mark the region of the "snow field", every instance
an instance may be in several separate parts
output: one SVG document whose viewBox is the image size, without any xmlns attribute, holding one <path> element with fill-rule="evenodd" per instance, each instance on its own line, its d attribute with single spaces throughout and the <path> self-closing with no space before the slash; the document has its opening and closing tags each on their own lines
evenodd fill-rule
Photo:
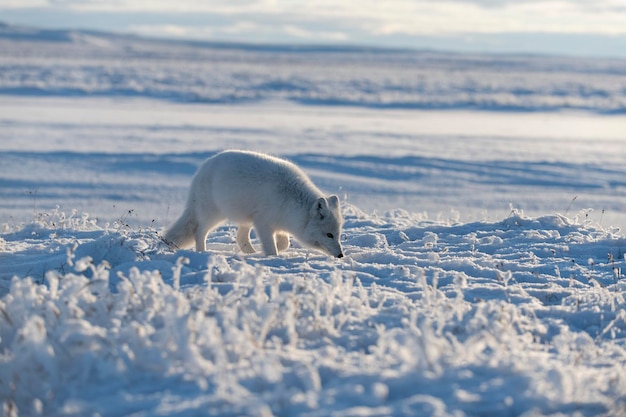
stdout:
<svg viewBox="0 0 626 417">
<path fill-rule="evenodd" d="M 278 100 L 321 106 L 349 105 L 377 108 L 432 109 L 464 109 L 506 111 L 534 111 L 585 110 L 607 114 L 624 114 L 626 109 L 626 75 L 622 61 L 615 59 L 532 56 L 460 54 L 422 51 L 356 48 L 343 50 L 322 47 L 317 49 L 258 46 L 172 43 L 99 34 L 99 43 L 94 36 L 69 33 L 67 39 L 57 42 L 40 39 L 19 41 L 0 35 L 0 94 L 48 96 L 95 96 L 148 97 L 190 103 L 212 103 L 231 104 Z"/>
<path fill-rule="evenodd" d="M 279 102 L 236 106 L 172 103 L 147 99 L 0 96 L 0 155 L 3 167 L 0 171 L 0 223 L 17 224 L 30 221 L 39 211 L 50 211 L 60 204 L 63 210 L 87 212 L 101 224 L 111 223 L 132 209 L 130 220 L 143 226 L 165 227 L 181 212 L 192 175 L 203 160 L 221 150 L 231 148 L 250 149 L 285 157 L 302 167 L 322 190 L 342 196 L 366 212 L 401 209 L 428 214 L 428 218 L 451 217 L 464 222 L 480 220 L 496 221 L 508 215 L 510 203 L 532 217 L 555 213 L 570 215 L 589 209 L 589 219 L 604 227 L 626 227 L 624 167 L 626 118 L 621 116 L 601 116 L 584 113 L 515 113 L 448 111 L 381 110 L 345 107 L 311 107 Z"/>
<path fill-rule="evenodd" d="M 0 32 L 0 405 L 4 416 L 398 416 L 626 416 L 626 329 L 624 265 L 626 251 L 624 189 L 626 81 L 623 61 L 536 56 L 488 56 L 349 48 L 345 50 L 188 44 L 82 32 L 59 32 L 54 40 L 33 29 L 26 41 L 8 25 Z M 203 159 L 224 148 L 252 149 L 286 157 L 301 166 L 321 189 L 343 197 L 345 258 L 339 261 L 301 248 L 296 242 L 281 257 L 243 256 L 234 245 L 235 227 L 225 224 L 209 236 L 208 252 L 174 251 L 158 235 L 182 210 L 191 177 Z"/>
<path fill-rule="evenodd" d="M 382 215 L 369 215 L 348 204 L 344 206 L 346 260 L 340 262 L 295 246 L 280 257 L 241 256 L 234 243 L 234 229 L 226 224 L 208 237 L 209 252 L 172 251 L 161 241 L 156 229 L 130 229 L 123 221 L 102 227 L 86 216 L 53 211 L 22 227 L 7 227 L 1 236 L 0 291 L 0 395 L 6 415 L 198 415 L 413 415 L 436 416 L 479 415 L 618 415 L 626 412 L 626 321 L 623 277 L 625 238 L 579 220 L 556 216 L 529 218 L 515 210 L 503 221 L 465 224 L 433 221 L 400 210 Z"/>
</svg>

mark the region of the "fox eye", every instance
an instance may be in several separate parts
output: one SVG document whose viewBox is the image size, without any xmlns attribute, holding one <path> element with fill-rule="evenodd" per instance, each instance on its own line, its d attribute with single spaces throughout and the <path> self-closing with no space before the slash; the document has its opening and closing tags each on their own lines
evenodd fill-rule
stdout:
<svg viewBox="0 0 626 417">
<path fill-rule="evenodd" d="M 334 237 L 335 236 L 331 233 L 327 233 L 326 236 L 329 238 L 333 239 Z"/>
</svg>

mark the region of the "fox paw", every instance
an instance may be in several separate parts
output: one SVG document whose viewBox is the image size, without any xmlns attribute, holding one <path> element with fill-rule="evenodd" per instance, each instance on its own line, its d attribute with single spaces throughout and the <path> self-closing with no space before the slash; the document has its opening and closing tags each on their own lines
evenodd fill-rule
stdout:
<svg viewBox="0 0 626 417">
<path fill-rule="evenodd" d="M 289 236 L 287 233 L 279 232 L 281 233 L 277 233 L 275 237 L 277 249 L 280 252 L 285 250 L 289 248 L 290 244 Z"/>
</svg>

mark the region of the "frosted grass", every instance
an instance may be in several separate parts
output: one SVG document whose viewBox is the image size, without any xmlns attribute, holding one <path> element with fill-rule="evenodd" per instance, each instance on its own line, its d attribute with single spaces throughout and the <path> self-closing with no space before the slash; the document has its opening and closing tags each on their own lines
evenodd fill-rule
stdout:
<svg viewBox="0 0 626 417">
<path fill-rule="evenodd" d="M 233 230 L 225 226 L 209 237 L 209 253 L 173 252 L 162 243 L 156 230 L 130 230 L 122 225 L 99 226 L 84 216 L 49 213 L 38 221 L 2 234 L 0 321 L 0 394 L 6 414 L 20 415 L 193 415 L 200 412 L 212 415 L 406 415 L 547 414 L 618 415 L 626 410 L 624 283 L 624 238 L 565 217 L 553 216 L 531 219 L 518 212 L 497 223 L 454 224 L 434 222 L 399 212 L 373 218 L 348 205 L 346 209 L 346 262 L 338 262 L 295 247 L 279 258 L 243 257 L 235 251 Z"/>
</svg>

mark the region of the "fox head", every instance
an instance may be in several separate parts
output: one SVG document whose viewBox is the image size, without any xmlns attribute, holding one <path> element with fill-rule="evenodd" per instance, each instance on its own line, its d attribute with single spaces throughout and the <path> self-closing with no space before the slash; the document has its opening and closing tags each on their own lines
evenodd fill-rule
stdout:
<svg viewBox="0 0 626 417">
<path fill-rule="evenodd" d="M 342 247 L 340 241 L 343 221 L 340 210 L 338 197 L 334 195 L 326 198 L 322 197 L 316 200 L 309 212 L 309 220 L 304 230 L 303 243 L 338 258 L 342 258 L 344 256 Z"/>
</svg>

